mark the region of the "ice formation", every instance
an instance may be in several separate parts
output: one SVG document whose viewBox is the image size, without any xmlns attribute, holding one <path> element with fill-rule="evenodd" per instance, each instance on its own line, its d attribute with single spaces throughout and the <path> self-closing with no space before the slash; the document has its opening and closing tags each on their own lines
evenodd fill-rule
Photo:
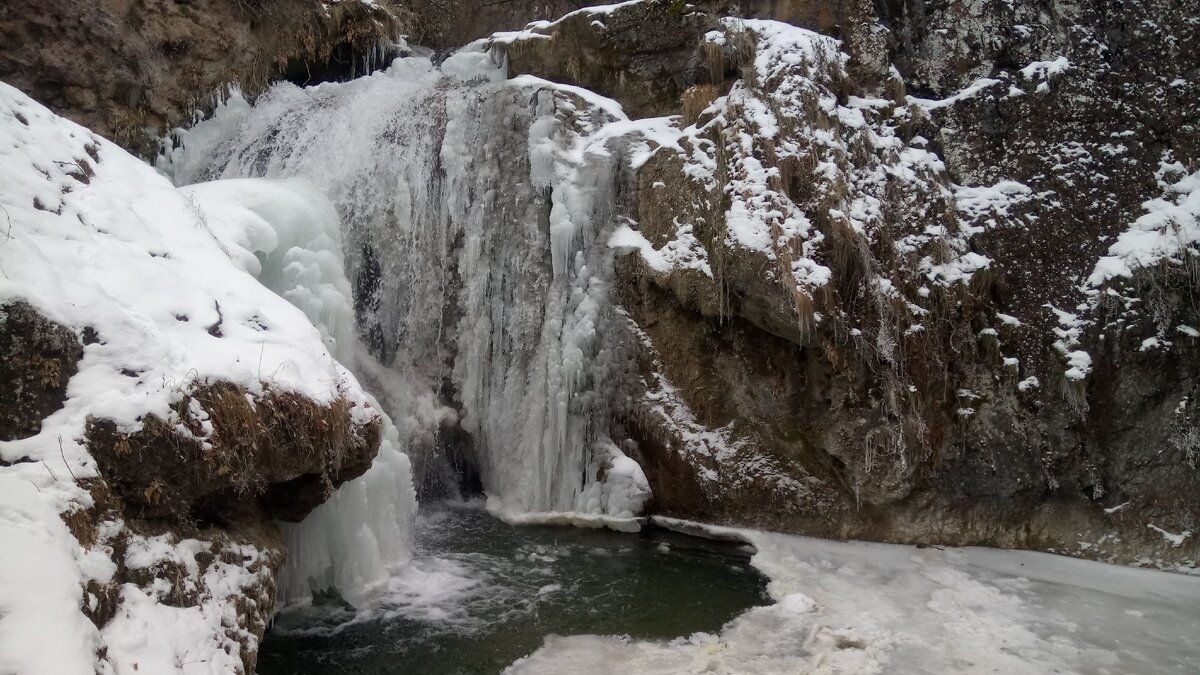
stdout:
<svg viewBox="0 0 1200 675">
<path fill-rule="evenodd" d="M 362 345 L 355 332 L 350 283 L 343 268 L 340 218 L 330 203 L 309 183 L 296 179 L 280 181 L 247 179 L 208 182 L 180 188 L 205 215 L 211 226 L 236 242 L 244 267 L 264 285 L 299 308 L 320 333 L 333 358 L 369 378 L 381 369 Z M 380 451 L 367 474 L 339 488 L 331 499 L 298 524 L 282 524 L 289 553 L 279 584 L 282 602 L 300 601 L 315 592 L 336 588 L 349 601 L 359 605 L 389 577 L 389 572 L 408 558 L 411 526 L 416 509 L 409 459 L 403 452 L 410 440 L 384 415 L 384 436 Z M 373 396 L 363 392 L 376 410 L 383 408 Z"/>
<path fill-rule="evenodd" d="M 480 47 L 459 52 L 436 68 L 427 57 L 399 58 L 388 70 L 359 80 L 304 89 L 279 84 L 252 106 L 235 98 L 208 121 L 188 132 L 166 166 L 177 182 L 240 177 L 304 177 L 329 194 L 343 218 L 348 275 L 357 282 L 357 323 L 387 367 L 390 391 L 404 391 L 389 411 L 407 433 L 435 436 L 443 424 L 460 424 L 477 446 L 483 484 L 495 512 L 507 515 L 566 512 L 627 518 L 637 512 L 649 492 L 644 476 L 607 436 L 607 407 L 619 358 L 609 334 L 614 312 L 608 298 L 613 253 L 606 243 L 615 226 L 615 172 L 644 145 L 629 141 L 632 124 L 614 102 L 582 90 L 527 77 L 506 81 L 492 53 Z"/>
</svg>

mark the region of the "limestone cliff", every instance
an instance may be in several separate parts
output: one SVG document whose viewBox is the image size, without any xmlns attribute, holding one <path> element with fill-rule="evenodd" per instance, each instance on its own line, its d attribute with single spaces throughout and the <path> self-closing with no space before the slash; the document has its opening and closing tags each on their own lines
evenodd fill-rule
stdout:
<svg viewBox="0 0 1200 675">
<path fill-rule="evenodd" d="M 661 513 L 824 535 L 901 541 L 1029 547 L 1124 561 L 1147 558 L 1189 566 L 1196 557 L 1200 483 L 1193 410 L 1198 369 L 1194 192 L 1199 58 L 1193 2 L 1100 3 L 1086 7 L 1057 2 L 844 3 L 644 3 L 597 15 L 578 14 L 502 41 L 511 71 L 584 86 L 620 100 L 633 115 L 681 114 L 687 128 L 676 151 L 661 150 L 639 170 L 630 189 L 631 256 L 619 270 L 622 301 L 641 351 L 631 404 L 616 423 L 649 475 Z M 775 23 L 721 18 L 721 12 L 783 19 L 821 32 L 782 32 Z M 1140 236 L 1166 238 L 1137 249 Z"/>
</svg>

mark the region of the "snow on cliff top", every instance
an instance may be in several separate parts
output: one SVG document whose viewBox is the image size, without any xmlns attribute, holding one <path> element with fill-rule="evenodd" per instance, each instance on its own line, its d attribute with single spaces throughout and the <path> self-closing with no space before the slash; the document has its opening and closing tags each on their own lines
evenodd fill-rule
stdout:
<svg viewBox="0 0 1200 675">
<path fill-rule="evenodd" d="M 323 403 L 346 394 L 363 421 L 375 415 L 353 377 L 332 358 L 320 334 L 300 310 L 255 281 L 260 265 L 254 251 L 269 253 L 276 247 L 276 231 L 316 219 L 337 217 L 329 203 L 315 191 L 294 183 L 264 181 L 224 191 L 218 216 L 205 212 L 189 191 L 178 189 L 147 165 L 80 126 L 58 117 L 10 86 L 0 83 L 0 304 L 25 300 L 47 317 L 80 332 L 89 327 L 97 337 L 84 347 L 78 373 L 69 382 L 65 406 L 45 419 L 40 434 L 0 445 L 0 673 L 95 673 L 97 649 L 106 643 L 117 653 L 121 636 L 101 635 L 79 610 L 86 581 L 110 581 L 115 569 L 105 552 L 85 550 L 75 541 L 57 514 L 92 500 L 74 481 L 97 475 L 96 466 L 82 442 L 87 416 L 112 419 L 126 431 L 134 431 L 148 413 L 170 419 L 170 408 L 194 382 L 234 381 L 256 394 L 264 387 L 297 392 Z M 203 634 L 173 635 L 170 622 L 151 622 L 162 633 L 147 633 L 143 639 L 190 639 L 209 672 L 220 672 L 238 660 L 221 649 L 219 616 L 209 641 Z"/>
<path fill-rule="evenodd" d="M 1148 200 L 1142 204 L 1146 212 L 1132 223 L 1111 246 L 1107 255 L 1100 259 L 1088 281 L 1089 286 L 1098 287 L 1116 277 L 1132 277 L 1134 270 L 1152 267 L 1165 261 L 1180 264 L 1200 258 L 1200 171 L 1188 173 L 1183 164 L 1164 157 L 1156 174 L 1163 196 Z"/>
</svg>

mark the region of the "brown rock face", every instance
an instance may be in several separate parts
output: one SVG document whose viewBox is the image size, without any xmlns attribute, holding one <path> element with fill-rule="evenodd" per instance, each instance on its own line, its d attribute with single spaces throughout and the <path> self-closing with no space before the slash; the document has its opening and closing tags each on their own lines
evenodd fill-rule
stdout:
<svg viewBox="0 0 1200 675">
<path fill-rule="evenodd" d="M 409 0 L 403 4 L 412 12 L 414 28 L 411 38 L 415 43 L 439 49 L 456 47 L 490 35 L 495 32 L 519 29 L 530 22 L 555 19 L 576 9 L 595 4 L 587 0 Z"/>
<path fill-rule="evenodd" d="M 244 673 L 254 673 L 260 641 L 275 612 L 277 578 L 288 554 L 278 527 L 259 510 L 227 510 L 221 524 L 130 517 L 132 510 L 104 479 L 85 479 L 79 484 L 91 494 L 92 506 L 63 514 L 63 520 L 83 548 L 103 550 L 115 564 L 115 571 L 108 583 L 89 582 L 83 593 L 81 611 L 100 629 L 127 610 L 122 601 L 123 590 L 130 585 L 170 607 L 185 608 L 222 603 L 229 608 L 221 627 L 232 648 L 238 649 Z M 174 551 L 170 556 L 144 556 L 148 546 Z M 106 654 L 102 651 L 97 658 L 103 663 Z M 238 580 L 229 584 L 231 576 Z"/>
<path fill-rule="evenodd" d="M 817 60 L 794 82 L 752 72 L 753 43 L 740 45 L 732 28 L 720 44 L 704 39 L 716 18 L 652 2 L 589 20 L 565 20 L 510 48 L 510 69 L 598 90 L 621 101 L 633 116 L 676 113 L 704 128 L 696 142 L 715 146 L 713 186 L 687 178 L 676 154 L 662 151 L 640 169 L 628 190 L 635 227 L 658 249 L 675 240 L 684 223 L 711 267 L 711 277 L 691 268 L 654 271 L 634 256 L 618 265 L 618 293 L 639 349 L 628 406 L 618 416 L 612 437 L 634 439 L 661 513 L 824 535 L 898 541 L 1030 547 L 1124 562 L 1150 556 L 1165 564 L 1192 565 L 1200 550 L 1193 538 L 1176 545 L 1146 525 L 1177 532 L 1200 530 L 1200 446 L 1195 407 L 1200 348 L 1188 329 L 1199 325 L 1194 251 L 1110 285 L 1102 302 L 1084 288 L 1097 261 L 1167 184 L 1199 169 L 1200 38 L 1194 31 L 1195 2 L 1094 3 L 1087 6 L 1053 2 L 848 2 L 697 3 L 704 9 L 786 21 L 842 39 L 843 68 Z M 777 234 L 767 254 L 732 243 L 726 216 L 752 164 L 768 170 L 766 204 L 802 214 L 812 229 L 801 238 Z M 733 106 L 705 117 L 707 103 L 738 86 L 779 122 L 776 134 L 761 134 L 748 113 Z M 963 282 L 937 284 L 930 267 L 977 254 L 991 261 Z M 831 270 L 828 284 L 799 292 L 785 281 L 802 256 Z M 1002 205 L 979 205 L 963 187 L 1005 184 L 1015 191 Z M 1067 377 L 1066 351 L 1090 353 L 1093 368 L 1084 380 Z M 855 228 L 849 221 L 856 204 L 878 210 Z M 1070 335 L 1057 309 L 1078 318 L 1078 335 Z M 936 164 L 907 164 L 926 152 Z"/>
<path fill-rule="evenodd" d="M 339 485 L 365 473 L 379 449 L 381 425 L 378 419 L 368 425 L 355 422 L 345 398 L 324 407 L 296 394 L 270 391 L 259 397 L 250 397 L 244 389 L 225 382 L 197 387 L 174 406 L 183 428 L 152 416 L 144 420 L 142 430 L 125 436 L 108 420 L 92 420 L 88 427 L 88 446 L 102 473 L 135 517 L 175 520 L 197 519 L 220 522 L 228 512 L 252 511 L 259 506 L 274 518 L 297 522 L 329 497 Z"/>
<path fill-rule="evenodd" d="M 549 38 L 517 41 L 506 49 L 511 74 L 530 73 L 554 81 L 574 83 L 620 101 L 631 116 L 642 117 L 670 114 L 677 109 L 681 94 L 686 88 L 703 80 L 707 68 L 696 52 L 696 37 L 713 25 L 713 17 L 664 3 L 642 3 L 597 19 L 596 15 L 581 13 L 570 15 L 545 28 L 534 29 Z"/>
<path fill-rule="evenodd" d="M 157 150 L 157 139 L 172 127 L 187 123 L 195 112 L 202 113 L 227 86 L 236 85 L 252 96 L 273 79 L 286 78 L 301 82 L 337 79 L 362 72 L 383 55 L 376 47 L 408 31 L 405 14 L 388 1 L 370 5 L 352 1 L 323 3 L 316 0 L 219 0 L 197 3 L 186 0 L 103 0 L 81 3 L 64 0 L 12 0 L 0 6 L 0 79 L 17 87 L 52 109 L 142 155 L 149 156 Z"/>
<path fill-rule="evenodd" d="M 107 583 L 90 582 L 83 592 L 81 610 L 101 629 L 123 611 L 122 588 L 129 583 L 168 606 L 183 607 L 220 603 L 231 609 L 222 627 L 233 646 L 239 648 L 245 672 L 254 672 L 258 643 L 274 613 L 277 577 L 287 554 L 276 519 L 298 521 L 330 497 L 338 486 L 365 473 L 380 448 L 382 423 L 377 416 L 357 415 L 344 397 L 324 406 L 296 394 L 269 390 L 255 398 L 231 383 L 219 382 L 193 387 L 174 407 L 171 422 L 152 416 L 143 420 L 141 430 L 124 435 L 107 419 L 89 419 L 86 441 L 101 475 L 77 481 L 91 495 L 90 504 L 61 515 L 82 547 L 111 558 L 117 571 Z M 43 419 L 64 405 L 69 380 L 83 357 L 83 346 L 73 330 L 47 319 L 23 301 L 0 307 L 0 406 L 0 440 L 26 438 L 39 432 Z M 150 549 L 174 551 L 167 559 L 138 553 Z M 91 330 L 83 330 L 84 343 L 102 339 Z"/>
<path fill-rule="evenodd" d="M 364 473 L 379 450 L 381 426 L 378 419 L 366 424 L 355 420 L 344 398 L 323 406 L 296 394 L 270 391 L 253 398 L 243 389 L 225 382 L 194 387 L 174 408 L 175 423 L 148 416 L 137 433 L 121 434 L 109 420 L 89 420 L 87 445 L 100 470 L 100 477 L 81 482 L 93 497 L 91 507 L 64 515 L 64 519 L 84 548 L 103 547 L 117 566 L 110 583 L 89 585 L 84 594 L 83 611 L 100 628 L 124 611 L 120 598 L 122 585 L 133 584 L 162 603 L 180 608 L 221 602 L 232 609 L 223 631 L 239 649 L 245 672 L 253 673 L 257 657 L 257 645 L 275 612 L 276 582 L 287 554 L 277 520 L 298 521 L 330 497 L 339 485 Z M 148 563 L 137 553 L 153 540 L 158 550 L 189 540 L 171 556 Z M 233 591 L 219 580 L 231 574 L 240 581 Z M 162 579 L 171 581 L 164 595 Z"/>
<path fill-rule="evenodd" d="M 34 436 L 40 431 L 43 419 L 62 407 L 69 379 L 77 372 L 77 364 L 82 355 L 82 345 L 74 332 L 45 318 L 23 301 L 0 306 L 0 380 L 5 384 L 0 389 L 0 442 Z"/>
</svg>

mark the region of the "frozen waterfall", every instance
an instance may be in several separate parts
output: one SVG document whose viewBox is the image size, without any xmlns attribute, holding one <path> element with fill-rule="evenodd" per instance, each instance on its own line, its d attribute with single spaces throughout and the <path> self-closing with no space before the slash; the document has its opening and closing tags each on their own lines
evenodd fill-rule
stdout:
<svg viewBox="0 0 1200 675">
<path fill-rule="evenodd" d="M 181 189 L 206 216 L 209 227 L 225 230 L 237 240 L 234 254 L 255 252 L 256 258 L 242 263 L 263 284 L 298 307 L 319 330 L 332 355 L 372 388 L 380 368 L 355 335 L 350 285 L 343 267 L 339 216 L 327 199 L 306 180 L 275 180 L 218 180 Z M 359 603 L 388 578 L 391 568 L 407 559 L 416 504 L 409 461 L 403 450 L 413 440 L 384 414 L 381 449 L 367 474 L 340 487 L 333 497 L 298 524 L 282 524 L 290 556 L 279 580 L 280 596 L 286 601 L 312 596 L 313 592 L 336 586 L 350 602 Z M 377 409 L 386 409 L 377 401 L 371 400 Z"/>
<path fill-rule="evenodd" d="M 181 184 L 224 178 L 301 178 L 327 194 L 339 213 L 346 274 L 353 286 L 353 306 L 338 306 L 340 314 L 315 317 L 339 347 L 336 353 L 377 396 L 395 423 L 400 448 L 419 458 L 432 454 L 445 430 L 458 426 L 472 444 L 490 509 L 502 515 L 559 512 L 627 518 L 638 513 L 650 493 L 641 469 L 608 438 L 609 402 L 625 358 L 612 337 L 617 319 L 609 299 L 613 255 L 604 243 L 614 226 L 624 140 L 611 129 L 624 118 L 616 104 L 532 78 L 504 81 L 503 69 L 488 52 L 465 51 L 436 67 L 428 58 L 400 58 L 387 70 L 351 82 L 304 89 L 281 83 L 251 105 L 236 96 L 187 134 L 162 165 Z M 351 521 L 338 515 L 340 509 L 374 516 L 368 504 L 380 471 L 375 468 L 359 484 L 288 534 L 297 557 L 320 559 L 335 548 L 322 543 Z M 321 264 L 280 258 L 272 285 L 303 307 Z M 291 256 L 288 244 L 311 251 L 304 237 L 281 245 L 273 256 Z M 404 462 L 396 462 L 391 477 L 403 482 Z"/>
</svg>

